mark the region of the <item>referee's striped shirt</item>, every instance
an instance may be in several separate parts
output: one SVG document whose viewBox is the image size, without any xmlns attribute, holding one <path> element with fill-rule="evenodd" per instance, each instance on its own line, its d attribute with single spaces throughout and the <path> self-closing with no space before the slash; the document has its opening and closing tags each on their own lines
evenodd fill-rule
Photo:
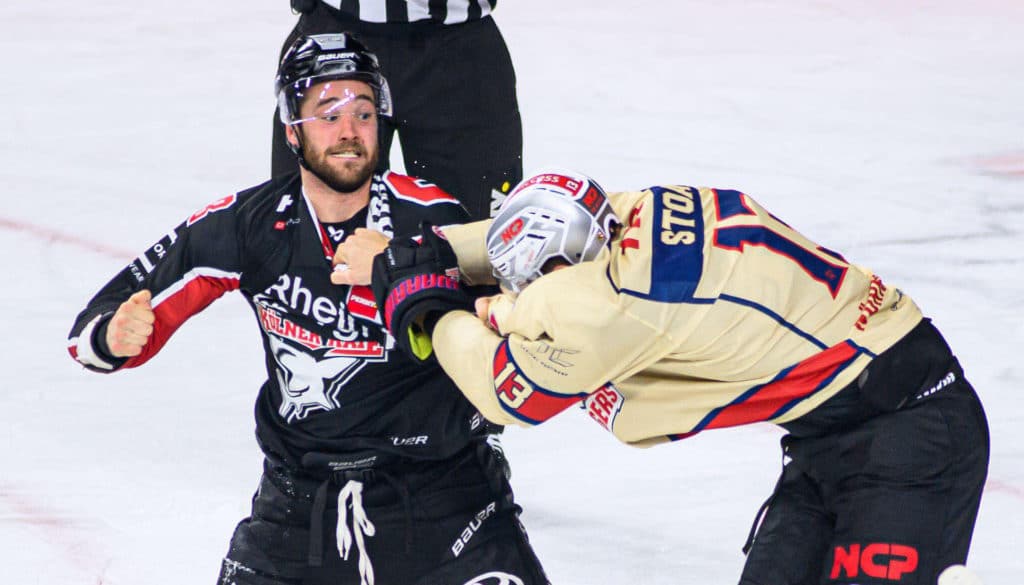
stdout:
<svg viewBox="0 0 1024 585">
<path fill-rule="evenodd" d="M 455 24 L 480 19 L 490 14 L 498 0 L 322 0 L 323 3 L 363 22 L 372 23 L 407 23 L 425 21 L 448 24 Z"/>
</svg>

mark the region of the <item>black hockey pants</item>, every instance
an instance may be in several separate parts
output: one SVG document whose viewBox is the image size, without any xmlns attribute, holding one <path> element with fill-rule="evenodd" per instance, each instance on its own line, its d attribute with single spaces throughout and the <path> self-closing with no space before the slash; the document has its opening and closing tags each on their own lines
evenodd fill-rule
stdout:
<svg viewBox="0 0 1024 585">
<path fill-rule="evenodd" d="M 494 460 L 490 447 L 483 440 L 450 459 L 331 473 L 320 478 L 292 472 L 267 462 L 259 489 L 254 497 L 252 515 L 238 524 L 217 585 L 446 585 L 483 582 L 490 577 L 509 584 L 542 585 L 548 583 L 518 519 L 520 508 L 516 505 L 500 464 Z"/>
<path fill-rule="evenodd" d="M 854 383 L 814 411 L 787 427 L 791 433 L 782 439 L 784 455 L 788 459 L 750 550 L 741 579 L 741 585 L 836 585 L 843 584 L 934 585 L 938 575 L 946 566 L 965 563 L 987 472 L 989 452 L 988 427 L 980 401 L 938 332 L 926 321 L 869 367 L 866 385 Z"/>
</svg>

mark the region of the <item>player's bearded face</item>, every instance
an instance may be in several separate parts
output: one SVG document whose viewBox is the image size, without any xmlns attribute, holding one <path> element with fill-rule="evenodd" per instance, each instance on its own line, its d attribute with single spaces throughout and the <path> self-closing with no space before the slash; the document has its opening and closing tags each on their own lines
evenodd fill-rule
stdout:
<svg viewBox="0 0 1024 585">
<path fill-rule="evenodd" d="M 312 145 L 306 143 L 304 147 L 304 156 L 310 168 L 323 181 L 334 190 L 345 193 L 353 192 L 367 183 L 375 170 L 378 160 L 378 150 L 375 138 L 372 144 L 367 144 L 359 140 L 347 140 L 327 148 L 313 150 Z"/>
<path fill-rule="evenodd" d="M 302 137 L 303 158 L 314 174 L 334 190 L 345 193 L 356 191 L 368 182 L 376 168 L 379 154 L 376 108 L 371 87 L 361 82 L 348 80 L 325 84 L 312 108 L 310 115 L 299 130 Z"/>
</svg>

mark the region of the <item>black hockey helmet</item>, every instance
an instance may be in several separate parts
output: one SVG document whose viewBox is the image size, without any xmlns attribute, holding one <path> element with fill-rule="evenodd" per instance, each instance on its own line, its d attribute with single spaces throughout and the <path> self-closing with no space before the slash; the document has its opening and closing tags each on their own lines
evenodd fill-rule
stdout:
<svg viewBox="0 0 1024 585">
<path fill-rule="evenodd" d="M 352 79 L 362 81 L 370 85 L 374 92 L 378 114 L 387 117 L 392 116 L 392 102 L 390 90 L 386 80 L 381 73 L 377 57 L 352 35 L 347 33 L 299 36 L 286 51 L 279 66 L 275 81 L 275 91 L 278 101 L 280 119 L 286 126 L 302 122 L 298 114 L 299 106 L 307 91 L 314 85 L 327 81 L 343 79 Z"/>
</svg>

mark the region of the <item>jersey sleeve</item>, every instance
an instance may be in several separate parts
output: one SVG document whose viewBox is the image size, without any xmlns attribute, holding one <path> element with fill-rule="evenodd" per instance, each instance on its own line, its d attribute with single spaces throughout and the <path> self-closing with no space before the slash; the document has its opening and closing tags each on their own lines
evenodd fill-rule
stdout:
<svg viewBox="0 0 1024 585">
<path fill-rule="evenodd" d="M 543 277 L 529 286 L 509 309 L 507 299 L 496 302 L 490 326 L 467 312 L 454 312 L 445 316 L 434 330 L 433 341 L 439 362 L 471 402 L 493 423 L 529 426 L 541 423 L 611 383 L 658 359 L 670 344 L 663 342 L 656 329 L 619 309 L 614 292 L 608 287 L 595 289 L 578 286 L 577 275 L 588 281 L 601 266 L 584 264 Z"/>
<path fill-rule="evenodd" d="M 441 200 L 436 204 L 423 207 L 422 213 L 425 220 L 436 226 L 440 226 L 452 224 L 462 224 L 469 221 L 470 217 L 467 211 L 460 202 L 453 198 L 449 200 Z"/>
<path fill-rule="evenodd" d="M 465 282 L 470 285 L 487 285 L 496 283 L 492 273 L 492 268 L 487 254 L 486 243 L 486 234 L 491 224 L 491 220 L 484 220 L 462 225 L 447 225 L 441 230 L 456 254 L 461 275 Z"/>
<path fill-rule="evenodd" d="M 436 185 L 424 180 L 387 171 L 383 176 L 383 180 L 389 189 L 394 202 L 406 209 L 415 210 L 407 216 L 413 219 L 403 225 L 395 225 L 395 235 L 401 237 L 419 234 L 419 223 L 426 220 L 435 226 L 442 226 L 450 224 L 463 224 L 470 220 L 470 215 L 459 200 Z"/>
<path fill-rule="evenodd" d="M 138 366 L 152 358 L 183 323 L 228 291 L 239 289 L 241 274 L 234 205 L 236 196 L 230 195 L 214 202 L 193 214 L 184 222 L 165 235 L 122 270 L 97 293 L 77 317 L 69 334 L 68 350 L 72 357 L 88 369 L 103 373 Z M 140 355 L 130 358 L 115 358 L 109 355 L 101 336 L 117 308 L 133 294 L 145 288 L 153 294 L 151 303 L 155 316 L 154 330 Z"/>
<path fill-rule="evenodd" d="M 464 206 L 455 198 L 434 184 L 415 178 L 389 172 L 384 177 L 396 201 L 415 208 L 415 223 L 409 223 L 404 226 L 396 226 L 395 235 L 399 237 L 419 234 L 419 222 L 426 220 L 439 229 L 456 253 L 463 282 L 470 286 L 492 285 L 496 283 L 492 275 L 486 251 L 485 238 L 491 220 L 468 223 L 470 217 Z"/>
</svg>

